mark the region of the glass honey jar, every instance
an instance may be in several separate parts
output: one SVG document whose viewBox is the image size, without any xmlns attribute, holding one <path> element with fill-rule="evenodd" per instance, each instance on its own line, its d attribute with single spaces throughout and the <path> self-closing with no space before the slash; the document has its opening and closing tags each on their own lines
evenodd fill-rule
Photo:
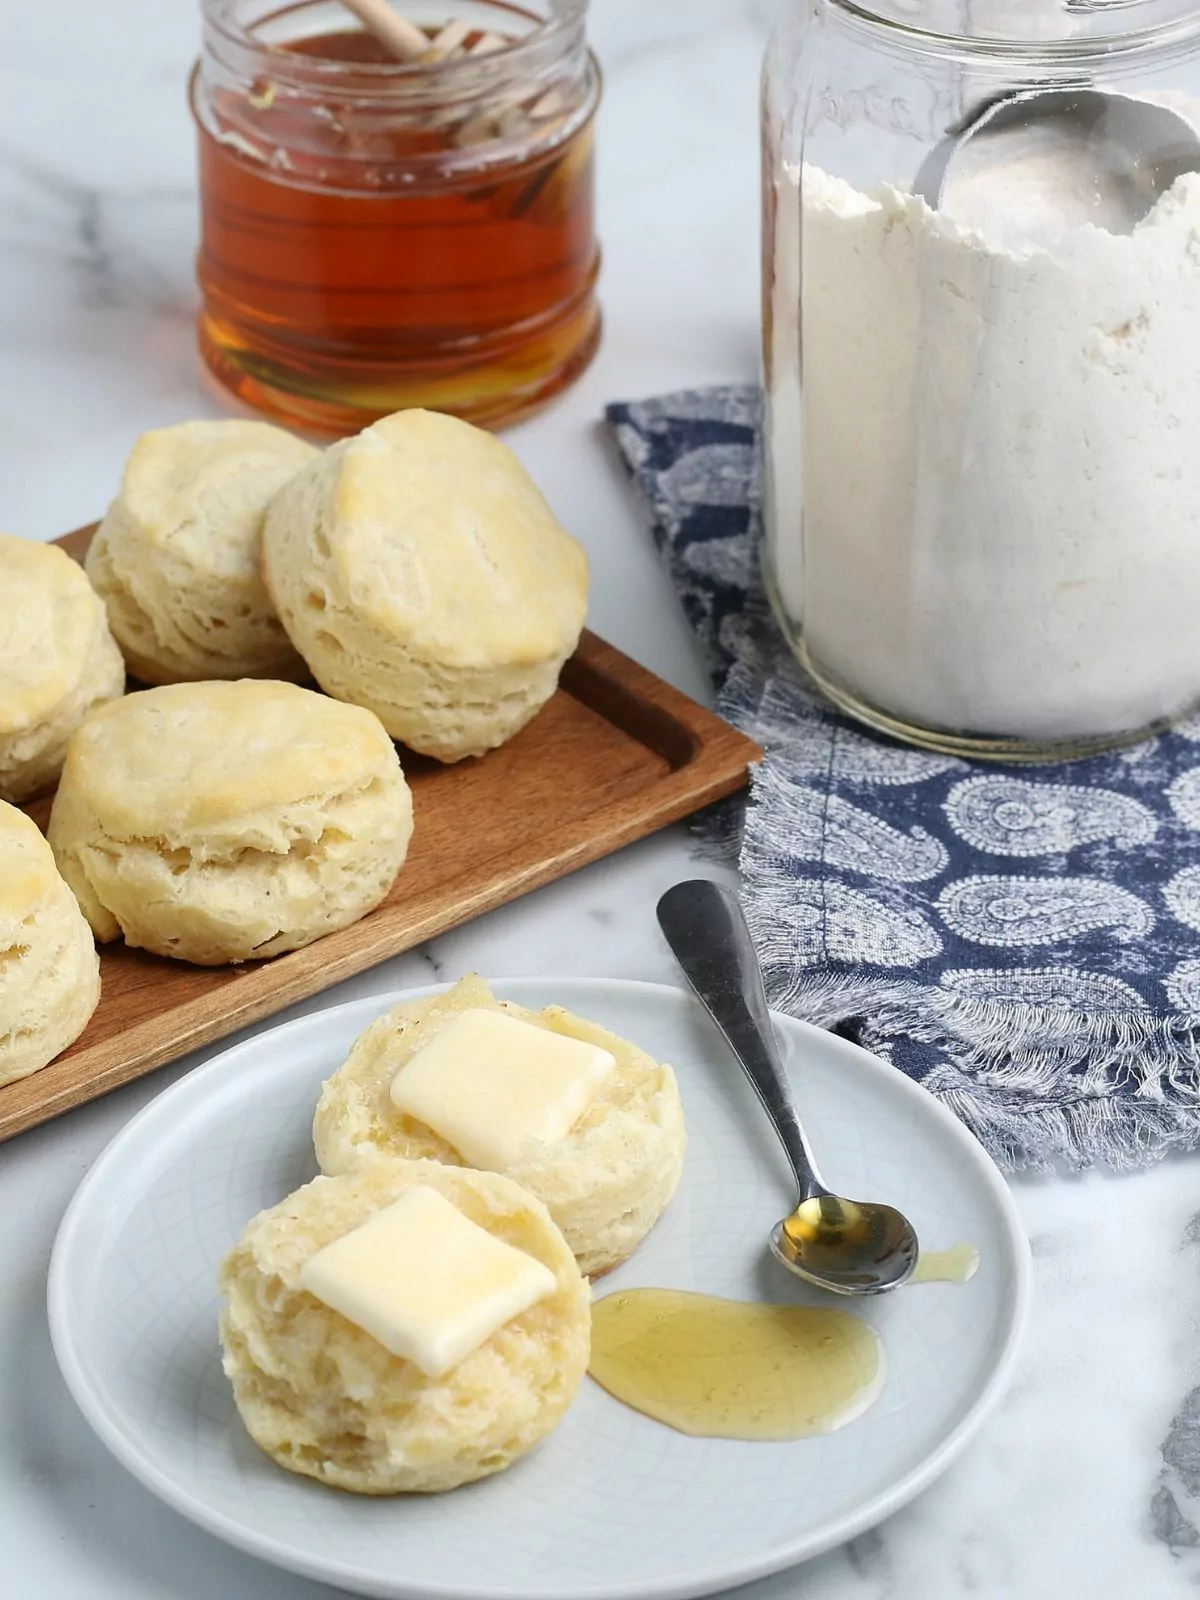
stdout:
<svg viewBox="0 0 1200 1600">
<path fill-rule="evenodd" d="M 304 430 L 342 435 L 405 406 L 426 406 L 488 425 L 507 423 L 540 407 L 581 375 L 599 345 L 598 250 L 594 227 L 593 131 L 601 78 L 584 36 L 588 0 L 412 0 L 403 14 L 431 39 L 456 38 L 455 53 L 439 60 L 399 61 L 343 7 L 328 0 L 203 0 L 203 52 L 192 77 L 191 102 L 199 131 L 202 226 L 198 260 L 201 354 L 222 386 L 251 407 Z"/>
</svg>

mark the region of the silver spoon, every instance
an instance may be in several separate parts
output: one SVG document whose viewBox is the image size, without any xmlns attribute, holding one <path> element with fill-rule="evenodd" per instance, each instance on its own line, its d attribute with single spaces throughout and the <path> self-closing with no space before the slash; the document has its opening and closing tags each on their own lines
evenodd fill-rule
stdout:
<svg viewBox="0 0 1200 1600">
<path fill-rule="evenodd" d="M 799 1188 L 798 1206 L 771 1231 L 770 1246 L 784 1267 L 816 1286 L 846 1296 L 876 1295 L 898 1288 L 913 1275 L 919 1255 L 917 1235 L 910 1222 L 895 1208 L 875 1203 L 850 1201 L 834 1195 L 821 1180 L 801 1126 L 782 1067 L 766 1001 L 761 970 L 735 893 L 709 880 L 680 883 L 664 895 L 656 908 L 660 925 L 687 978 L 751 1082 L 785 1150 Z"/>
<path fill-rule="evenodd" d="M 935 209 L 946 209 L 954 186 L 987 168 L 1045 154 L 1047 133 L 1061 142 L 1062 147 L 1087 151 L 1092 205 L 1100 207 L 1106 200 L 1121 229 L 1131 232 L 1184 173 L 1200 171 L 1200 132 L 1185 116 L 1167 106 L 1126 94 L 1079 85 L 1033 89 L 1005 94 L 979 108 L 935 148 L 919 172 L 913 189 Z"/>
</svg>

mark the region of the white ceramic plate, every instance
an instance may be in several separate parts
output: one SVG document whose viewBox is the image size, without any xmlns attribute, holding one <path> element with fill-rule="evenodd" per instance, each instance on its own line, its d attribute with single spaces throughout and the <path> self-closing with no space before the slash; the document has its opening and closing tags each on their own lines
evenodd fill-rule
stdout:
<svg viewBox="0 0 1200 1600">
<path fill-rule="evenodd" d="M 864 1418 L 831 1436 L 784 1445 L 687 1439 L 623 1407 L 589 1381 L 557 1433 L 508 1473 L 439 1498 L 358 1499 L 286 1473 L 257 1451 L 241 1427 L 221 1368 L 216 1336 L 218 1263 L 250 1217 L 314 1175 L 309 1126 L 320 1084 L 391 997 L 358 1002 L 295 1021 L 234 1047 L 163 1093 L 124 1129 L 90 1171 L 63 1220 L 50 1271 L 50 1322 L 59 1364 L 82 1411 L 121 1463 L 172 1507 L 219 1537 L 274 1564 L 366 1595 L 422 1600 L 662 1600 L 713 1593 L 784 1569 L 860 1533 L 906 1503 L 949 1465 L 994 1405 L 1012 1365 L 1029 1302 L 1029 1251 L 1006 1187 L 982 1149 L 949 1113 L 895 1070 L 848 1043 L 788 1018 L 776 1019 L 802 1109 L 830 1181 L 846 1194 L 896 1203 L 912 1218 L 927 1250 L 969 1240 L 981 1248 L 982 1268 L 969 1285 L 912 1287 L 863 1308 L 882 1334 L 890 1367 L 884 1395 Z M 681 1287 L 741 1298 L 814 1299 L 767 1257 L 766 1234 L 791 1201 L 787 1169 L 749 1089 L 693 999 L 678 990 L 629 982 L 527 980 L 500 984 L 501 994 L 528 1005 L 562 1004 L 609 1027 L 677 1066 L 691 1138 L 682 1190 L 646 1244 L 599 1292 L 637 1285 Z"/>
</svg>

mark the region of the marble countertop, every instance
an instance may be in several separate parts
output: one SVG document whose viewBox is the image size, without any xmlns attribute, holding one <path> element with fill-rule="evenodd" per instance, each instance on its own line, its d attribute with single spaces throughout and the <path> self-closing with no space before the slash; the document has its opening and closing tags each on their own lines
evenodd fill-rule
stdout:
<svg viewBox="0 0 1200 1600">
<path fill-rule="evenodd" d="M 966 1594 L 992 1600 L 1176 1600 L 1200 1585 L 1200 1159 L 1173 1161 L 1141 1175 L 1014 1183 L 1034 1248 L 1037 1299 L 1029 1342 L 1013 1390 L 983 1435 L 939 1485 L 876 1532 L 808 1567 L 745 1591 L 752 1600 L 957 1600 Z M 183 88 L 198 29 L 195 0 L 65 0 L 6 7 L 0 87 L 0 528 L 48 539 L 101 513 L 134 437 L 145 428 L 220 410 L 200 379 L 193 343 L 195 206 L 192 141 Z M 688 692 L 704 695 L 702 669 L 645 530 L 598 429 L 603 403 L 703 382 L 750 379 L 758 366 L 757 72 L 774 0 L 593 0 L 593 34 L 608 80 L 600 138 L 606 339 L 599 361 L 563 403 L 509 436 L 568 526 L 587 544 L 595 568 L 594 626 Z M 39 1600 L 317 1600 L 334 1592 L 284 1575 L 220 1545 L 156 1502 L 109 1458 L 74 1407 L 53 1364 L 43 1304 L 48 1252 L 67 1199 L 93 1158 L 139 1107 L 201 1057 L 196 1057 L 0 1148 L 0 1593 Z M 337 989 L 338 1001 L 476 969 L 496 978 L 547 972 L 675 980 L 651 917 L 656 895 L 695 866 L 682 828 L 640 845 Z"/>
</svg>

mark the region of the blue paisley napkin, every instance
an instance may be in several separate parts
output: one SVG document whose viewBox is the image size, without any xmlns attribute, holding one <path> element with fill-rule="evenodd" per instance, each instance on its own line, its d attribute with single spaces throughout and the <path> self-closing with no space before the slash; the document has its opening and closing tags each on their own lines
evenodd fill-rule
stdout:
<svg viewBox="0 0 1200 1600">
<path fill-rule="evenodd" d="M 740 838 L 744 900 L 773 1005 L 843 1033 L 891 1062 L 947 1103 L 1004 1166 L 1139 1165 L 1200 1141 L 1200 717 L 1131 751 L 1049 768 L 982 765 L 912 750 L 861 728 L 831 710 L 798 668 L 775 627 L 759 581 L 758 390 L 729 387 L 610 407 L 608 417 L 623 457 L 651 512 L 658 541 L 717 683 L 720 711 L 765 746 Z"/>
</svg>

